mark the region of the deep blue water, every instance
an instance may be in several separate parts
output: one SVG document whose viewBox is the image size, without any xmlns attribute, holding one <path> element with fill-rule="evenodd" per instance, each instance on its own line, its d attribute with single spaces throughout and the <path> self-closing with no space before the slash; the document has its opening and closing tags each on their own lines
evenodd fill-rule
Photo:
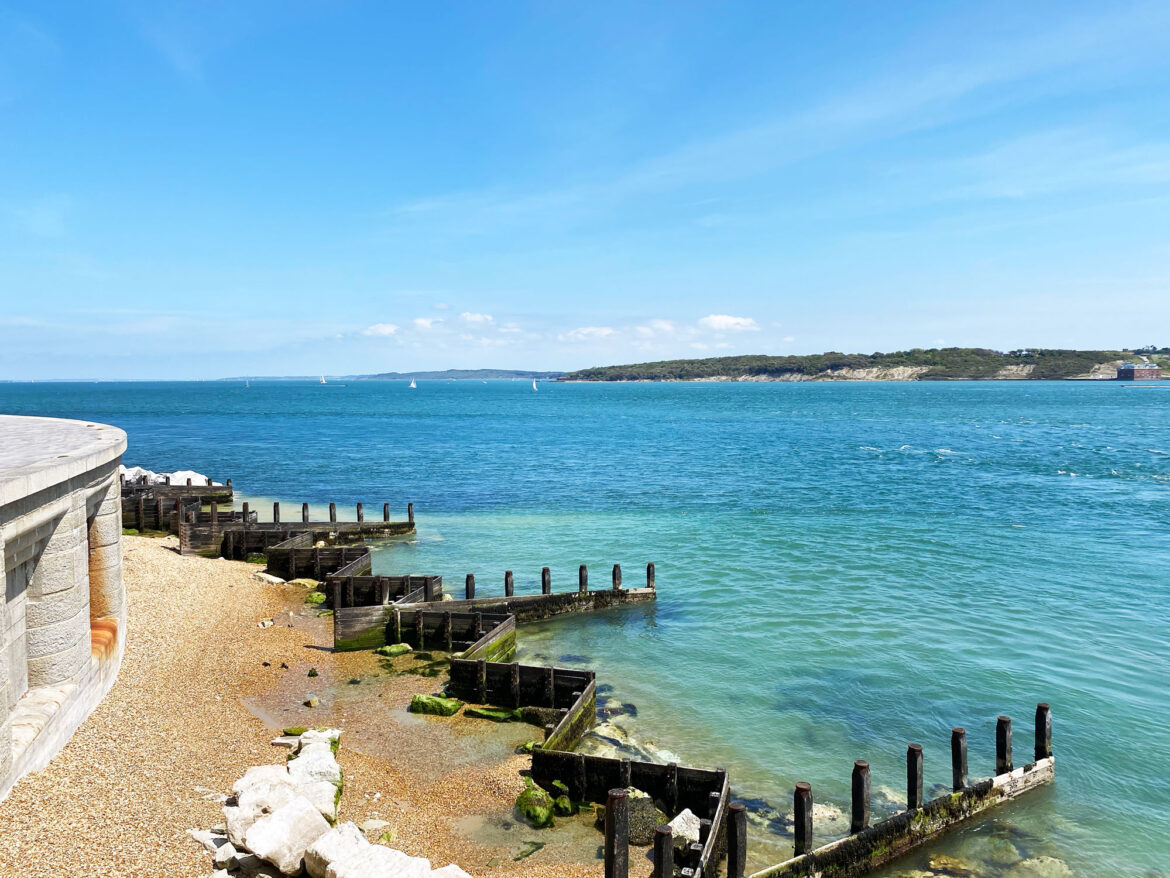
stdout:
<svg viewBox="0 0 1170 878">
<path fill-rule="evenodd" d="M 951 852 L 978 854 L 978 833 L 1011 823 L 1021 853 L 1059 856 L 1081 875 L 1164 875 L 1170 858 L 1170 584 L 1170 392 L 1104 383 L 543 384 L 537 394 L 525 383 L 351 383 L 344 387 L 285 383 L 209 383 L 0 385 L 0 411 L 93 419 L 118 425 L 130 435 L 126 462 L 158 470 L 193 469 L 226 478 L 252 497 L 379 508 L 415 502 L 420 539 L 379 555 L 384 570 L 443 574 L 450 590 L 474 571 L 481 591 L 501 588 L 504 569 L 516 570 L 518 588 L 535 588 L 542 564 L 552 567 L 555 587 L 573 588 L 579 562 L 603 585 L 616 561 L 633 585 L 654 560 L 660 593 L 655 607 L 551 623 L 522 633 L 522 650 L 584 656 L 621 699 L 637 703 L 636 735 L 694 764 L 728 766 L 737 793 L 786 806 L 794 780 L 809 780 L 818 801 L 846 806 L 852 760 L 869 759 L 876 788 L 903 789 L 905 743 L 924 744 L 927 785 L 949 782 L 949 728 L 967 727 L 973 776 L 991 773 L 996 714 L 1016 718 L 1016 764 L 1030 760 L 1034 704 L 1052 702 L 1058 783 L 944 845 Z M 761 838 L 756 866 L 780 856 Z"/>
</svg>

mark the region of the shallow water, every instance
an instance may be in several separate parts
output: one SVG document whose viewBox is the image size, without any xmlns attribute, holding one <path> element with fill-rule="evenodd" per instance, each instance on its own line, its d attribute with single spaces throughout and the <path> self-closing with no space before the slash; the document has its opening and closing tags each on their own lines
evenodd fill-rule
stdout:
<svg viewBox="0 0 1170 878">
<path fill-rule="evenodd" d="M 809 780 L 817 801 L 846 807 L 853 759 L 871 761 L 874 789 L 901 790 L 907 741 L 924 745 L 927 787 L 949 782 L 949 728 L 967 727 L 972 775 L 991 773 L 996 714 L 1014 716 L 1016 764 L 1029 760 L 1034 703 L 1052 702 L 1058 782 L 945 843 L 946 849 L 978 855 L 982 834 L 1012 833 L 1020 855 L 1055 855 L 1084 875 L 1163 874 L 1170 857 L 1170 671 L 1167 503 L 1170 486 L 1170 392 L 1128 390 L 1118 384 L 970 382 L 940 384 L 542 385 L 539 394 L 519 382 L 404 385 L 356 382 L 336 389 L 303 384 L 0 385 L 0 411 L 88 418 L 118 424 L 131 434 L 127 463 L 229 476 L 250 495 L 351 507 L 416 504 L 419 538 L 379 553 L 380 571 L 442 574 L 450 591 L 475 571 L 480 592 L 502 591 L 503 570 L 515 570 L 517 591 L 537 591 L 541 565 L 552 567 L 555 588 L 575 588 L 577 564 L 588 563 L 593 587 L 608 585 L 610 565 L 621 562 L 627 584 L 638 584 L 646 561 L 657 563 L 658 604 L 525 627 L 519 640 L 524 653 L 583 657 L 639 714 L 627 721 L 638 738 L 693 764 L 728 767 L 737 793 L 788 811 L 793 781 Z M 785 840 L 753 830 L 754 865 L 784 856 Z"/>
</svg>

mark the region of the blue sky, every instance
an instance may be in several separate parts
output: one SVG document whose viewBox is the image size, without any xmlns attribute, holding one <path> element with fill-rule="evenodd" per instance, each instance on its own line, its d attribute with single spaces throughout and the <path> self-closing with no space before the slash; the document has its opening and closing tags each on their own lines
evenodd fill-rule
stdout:
<svg viewBox="0 0 1170 878">
<path fill-rule="evenodd" d="M 0 3 L 0 378 L 151 377 L 343 373 L 454 367 L 568 368 L 673 357 L 885 350 L 943 345 L 1093 347 L 1170 343 L 1170 4 L 1113 2 L 605 3 L 151 2 Z"/>
</svg>

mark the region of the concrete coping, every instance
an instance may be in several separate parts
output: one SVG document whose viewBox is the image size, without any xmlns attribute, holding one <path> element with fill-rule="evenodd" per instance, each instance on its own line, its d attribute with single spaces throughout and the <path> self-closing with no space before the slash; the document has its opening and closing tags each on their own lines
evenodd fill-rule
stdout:
<svg viewBox="0 0 1170 878">
<path fill-rule="evenodd" d="M 52 418 L 0 415 L 0 507 L 74 478 L 118 459 L 127 448 L 126 432 L 113 426 L 84 421 Z"/>
</svg>

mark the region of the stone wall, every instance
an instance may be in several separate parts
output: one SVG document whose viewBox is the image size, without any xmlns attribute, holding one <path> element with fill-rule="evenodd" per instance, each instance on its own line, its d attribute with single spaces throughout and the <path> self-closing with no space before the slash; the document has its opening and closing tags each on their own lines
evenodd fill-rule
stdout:
<svg viewBox="0 0 1170 878">
<path fill-rule="evenodd" d="M 0 416 L 0 568 L 5 586 L 0 621 L 0 800 L 23 774 L 42 768 L 60 749 L 114 683 L 124 647 L 126 608 L 121 572 L 121 511 L 118 470 L 126 442 L 124 432 L 110 426 L 54 419 Z"/>
</svg>

